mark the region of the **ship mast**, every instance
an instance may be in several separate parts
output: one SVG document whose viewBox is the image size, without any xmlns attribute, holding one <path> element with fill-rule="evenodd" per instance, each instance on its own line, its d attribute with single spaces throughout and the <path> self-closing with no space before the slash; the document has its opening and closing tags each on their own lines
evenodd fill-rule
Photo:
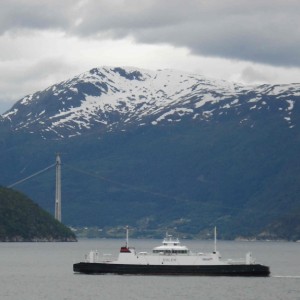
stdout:
<svg viewBox="0 0 300 300">
<path fill-rule="evenodd" d="M 214 253 L 218 252 L 217 251 L 217 230 L 215 225 L 214 230 Z"/>
<path fill-rule="evenodd" d="M 130 227 L 126 226 L 126 248 L 129 248 L 129 228 Z"/>
<path fill-rule="evenodd" d="M 56 156 L 56 183 L 55 202 L 55 219 L 61 222 L 61 161 L 59 153 L 57 153 Z"/>
</svg>

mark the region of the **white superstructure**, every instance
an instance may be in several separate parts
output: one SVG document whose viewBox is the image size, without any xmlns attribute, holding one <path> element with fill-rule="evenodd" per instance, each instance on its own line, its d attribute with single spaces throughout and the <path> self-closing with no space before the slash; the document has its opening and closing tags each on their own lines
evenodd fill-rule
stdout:
<svg viewBox="0 0 300 300">
<path fill-rule="evenodd" d="M 207 253 L 203 253 L 201 252 L 195 253 L 191 251 L 185 246 L 181 244 L 178 238 L 174 238 L 167 233 L 161 245 L 153 248 L 152 253 L 144 252 L 136 252 L 135 248 L 128 246 L 128 228 L 127 230 L 126 246 L 121 248 L 118 258 L 114 260 L 106 254 L 101 256 L 98 251 L 91 251 L 86 257 L 85 261 L 91 263 L 104 262 L 109 264 L 140 265 L 184 265 L 188 266 L 205 265 L 222 265 L 245 264 L 249 265 L 254 263 L 250 253 L 247 253 L 245 260 L 222 260 L 220 254 L 216 248 L 216 237 L 215 240 L 215 248 L 213 252 Z"/>
</svg>

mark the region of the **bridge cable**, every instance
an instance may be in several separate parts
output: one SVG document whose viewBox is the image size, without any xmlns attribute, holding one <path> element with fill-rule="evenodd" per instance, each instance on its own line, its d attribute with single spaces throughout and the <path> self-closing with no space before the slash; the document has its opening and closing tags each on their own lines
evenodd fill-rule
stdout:
<svg viewBox="0 0 300 300">
<path fill-rule="evenodd" d="M 136 191 L 148 194 L 177 201 L 191 201 L 191 199 L 184 197 L 178 197 L 169 195 L 159 192 L 152 191 L 147 189 L 141 188 L 133 185 L 127 184 L 114 180 L 108 178 L 97 174 L 77 168 L 67 164 L 64 164 L 64 166 L 76 172 L 87 175 L 94 178 L 114 184 Z M 237 210 L 237 208 L 235 208 L 227 206 L 222 205 L 221 208 L 224 209 L 229 209 L 230 211 Z M 208 204 L 202 202 L 202 207 L 207 207 Z M 218 205 L 216 204 L 209 203 L 210 206 L 213 206 L 218 207 Z"/>
<path fill-rule="evenodd" d="M 129 189 L 141 192 L 146 193 L 165 198 L 168 198 L 174 200 L 189 200 L 187 199 L 183 199 L 179 197 L 167 195 L 160 192 L 156 192 L 142 188 L 128 184 L 123 183 L 115 180 L 110 179 L 100 175 L 82 170 L 78 168 L 65 164 L 63 165 L 72 170 L 101 180 L 112 183 L 117 185 L 122 186 Z"/>
<path fill-rule="evenodd" d="M 57 164 L 55 163 L 51 165 L 31 175 L 14 183 L 8 186 L 8 188 L 10 188 L 25 181 L 34 177 L 40 174 L 45 172 L 49 169 L 55 166 Z"/>
</svg>

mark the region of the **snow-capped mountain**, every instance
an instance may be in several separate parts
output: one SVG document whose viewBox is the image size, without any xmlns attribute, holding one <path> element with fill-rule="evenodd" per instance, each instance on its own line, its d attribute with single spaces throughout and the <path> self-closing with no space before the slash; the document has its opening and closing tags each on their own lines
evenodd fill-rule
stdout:
<svg viewBox="0 0 300 300">
<path fill-rule="evenodd" d="M 295 110 L 297 109 L 297 102 L 300 98 L 300 84 L 245 86 L 224 81 L 208 79 L 200 75 L 190 74 L 172 70 L 164 70 L 152 71 L 130 68 L 120 68 L 104 67 L 94 69 L 73 78 L 54 85 L 46 89 L 27 96 L 16 103 L 9 111 L 2 115 L 4 122 L 8 122 L 12 130 L 38 133 L 45 138 L 65 138 L 80 135 L 88 131 L 96 131 L 104 132 L 118 130 L 126 130 L 131 126 L 155 126 L 169 124 L 187 119 L 197 122 L 216 121 L 236 117 L 240 125 L 255 126 L 255 119 L 265 113 L 272 113 L 279 117 L 287 127 L 292 128 L 296 126 Z"/>
<path fill-rule="evenodd" d="M 57 152 L 63 153 L 64 223 L 81 226 L 119 227 L 127 224 L 142 230 L 164 232 L 166 228 L 177 228 L 178 232 L 205 236 L 214 223 L 221 227 L 225 238 L 234 238 L 238 236 L 258 236 L 262 233 L 265 238 L 290 238 L 299 241 L 300 191 L 299 135 L 300 121 L 300 84 L 243 86 L 225 81 L 209 79 L 199 75 L 170 70 L 149 71 L 130 68 L 104 68 L 95 69 L 25 97 L 16 103 L 0 120 L 0 163 L 2 171 L 0 181 L 2 185 L 7 186 L 24 178 L 31 179 L 20 184 L 18 188 L 33 198 L 37 203 L 51 212 L 53 208 L 54 174 L 50 172 L 31 178 L 53 163 Z"/>
</svg>

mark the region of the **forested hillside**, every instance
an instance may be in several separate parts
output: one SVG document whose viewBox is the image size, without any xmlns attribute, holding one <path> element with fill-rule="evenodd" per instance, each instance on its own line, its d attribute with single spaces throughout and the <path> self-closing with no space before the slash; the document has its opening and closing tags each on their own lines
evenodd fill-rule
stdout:
<svg viewBox="0 0 300 300">
<path fill-rule="evenodd" d="M 11 189 L 4 188 L 0 188 L 0 241 L 20 241 L 76 241 L 76 238 L 69 228 L 57 221 L 47 212 L 42 209 L 23 194 Z"/>
</svg>

